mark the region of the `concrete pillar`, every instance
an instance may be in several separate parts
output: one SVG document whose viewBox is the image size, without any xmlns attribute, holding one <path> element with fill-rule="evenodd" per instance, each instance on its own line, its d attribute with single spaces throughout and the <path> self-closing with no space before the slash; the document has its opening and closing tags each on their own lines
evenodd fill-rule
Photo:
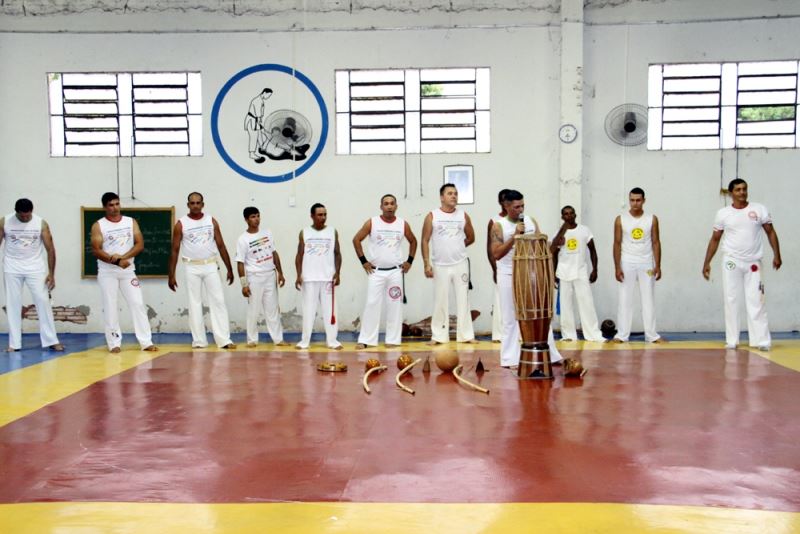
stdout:
<svg viewBox="0 0 800 534">
<path fill-rule="evenodd" d="M 576 128 L 577 134 L 571 142 L 560 141 L 560 152 L 559 179 L 560 189 L 559 208 L 567 204 L 574 206 L 580 218 L 581 212 L 583 159 L 582 154 L 583 127 L 583 64 L 584 0 L 562 0 L 560 17 L 561 27 L 561 76 L 560 99 L 560 133 L 565 133 L 568 139 L 570 128 L 563 127 L 570 124 Z"/>
</svg>

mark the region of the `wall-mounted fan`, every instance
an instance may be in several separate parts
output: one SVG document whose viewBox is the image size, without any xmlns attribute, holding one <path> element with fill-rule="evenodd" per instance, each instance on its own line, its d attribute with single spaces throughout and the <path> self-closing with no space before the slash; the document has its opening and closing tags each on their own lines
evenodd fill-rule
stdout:
<svg viewBox="0 0 800 534">
<path fill-rule="evenodd" d="M 308 120 L 300 113 L 290 110 L 279 110 L 270 114 L 264 122 L 264 137 L 265 141 L 259 149 L 260 153 L 273 160 L 280 160 L 289 159 L 297 161 L 306 159 L 306 153 L 310 147 L 312 136 L 312 129 Z"/>
<path fill-rule="evenodd" d="M 642 105 L 629 103 L 620 105 L 612 109 L 607 115 L 605 119 L 605 130 L 609 138 L 617 144 L 625 146 L 634 146 L 639 145 L 645 142 L 647 137 L 647 108 Z"/>
</svg>

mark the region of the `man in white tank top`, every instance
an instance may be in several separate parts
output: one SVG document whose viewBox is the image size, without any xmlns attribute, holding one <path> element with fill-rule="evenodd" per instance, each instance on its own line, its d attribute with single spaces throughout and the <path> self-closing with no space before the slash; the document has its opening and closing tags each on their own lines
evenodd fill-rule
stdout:
<svg viewBox="0 0 800 534">
<path fill-rule="evenodd" d="M 599 328 L 590 285 L 596 281 L 598 259 L 592 233 L 589 228 L 576 222 L 576 212 L 572 206 L 564 206 L 561 211 L 561 217 L 564 222 L 552 242 L 551 249 L 556 268 L 555 274 L 559 284 L 561 311 L 560 315 L 562 340 L 577 340 L 577 332 L 573 309 L 573 295 L 577 305 L 584 339 L 588 341 L 602 342 L 604 339 Z M 587 259 L 591 260 L 592 270 L 590 274 L 587 268 Z"/>
<path fill-rule="evenodd" d="M 748 187 L 746 181 L 738 178 L 730 182 L 728 189 L 732 197 L 732 205 L 721 209 L 717 212 L 703 267 L 703 276 L 709 281 L 711 269 L 710 263 L 721 241 L 723 250 L 722 264 L 725 324 L 726 328 L 726 348 L 734 350 L 739 341 L 739 312 L 741 295 L 744 294 L 748 329 L 749 345 L 765 351 L 770 350 L 771 344 L 762 279 L 763 230 L 773 251 L 773 269 L 778 270 L 782 264 L 779 242 L 772 223 L 771 215 L 764 205 L 748 202 Z"/>
<path fill-rule="evenodd" d="M 524 198 L 519 191 L 509 190 L 505 193 L 507 214 L 494 225 L 492 232 L 492 254 L 496 261 L 497 271 L 497 284 L 500 295 L 501 311 L 503 323 L 503 334 L 501 339 L 500 358 L 501 366 L 510 368 L 519 365 L 521 334 L 516 317 L 513 276 L 514 234 L 540 233 L 537 221 L 524 214 Z M 549 328 L 547 341 L 549 346 L 551 363 L 558 363 L 563 359 L 556 346 L 551 327 Z"/>
<path fill-rule="evenodd" d="M 136 219 L 121 215 L 120 201 L 118 195 L 112 192 L 106 192 L 101 199 L 106 215 L 94 223 L 91 229 L 91 245 L 93 255 L 97 258 L 98 266 L 97 280 L 100 287 L 103 301 L 105 339 L 110 352 L 118 354 L 121 350 L 122 332 L 120 327 L 117 296 L 120 291 L 128 304 L 133 321 L 135 334 L 142 350 L 149 351 L 158 351 L 157 347 L 153 344 L 150 326 L 139 280 L 135 274 L 134 258 L 144 250 L 144 240 Z"/>
<path fill-rule="evenodd" d="M 22 286 L 26 284 L 33 299 L 39 320 L 41 347 L 62 352 L 64 348 L 57 338 L 49 294 L 55 287 L 56 252 L 48 223 L 33 213 L 33 204 L 28 198 L 17 199 L 14 212 L 0 219 L 0 245 L 5 241 L 4 274 L 9 335 L 9 344 L 6 350 L 10 352 L 21 350 L 22 316 Z M 45 264 L 44 251 L 48 252 Z"/>
<path fill-rule="evenodd" d="M 173 291 L 177 289 L 176 270 L 179 255 L 184 265 L 189 303 L 189 321 L 192 338 L 192 348 L 205 348 L 208 344 L 203 318 L 202 291 L 204 286 L 207 297 L 212 330 L 215 342 L 219 348 L 232 349 L 236 348 L 230 337 L 230 326 L 216 257 L 221 258 L 227 270 L 227 280 L 229 285 L 233 284 L 234 278 L 231 262 L 217 222 L 211 215 L 203 213 L 204 201 L 202 194 L 194 192 L 189 194 L 187 203 L 189 213 L 177 222 L 173 230 L 168 282 L 169 288 Z"/>
<path fill-rule="evenodd" d="M 612 340 L 617 343 L 628 342 L 631 331 L 635 289 L 638 284 L 640 294 L 645 341 L 657 343 L 666 342 L 656 331 L 656 319 L 654 305 L 654 292 L 655 282 L 661 278 L 661 250 L 658 220 L 656 216 L 644 213 L 645 193 L 641 188 L 635 187 L 629 193 L 630 210 L 616 217 L 614 225 L 614 239 L 613 252 L 616 279 L 619 283 L 617 333 Z"/>
<path fill-rule="evenodd" d="M 498 202 L 500 206 L 500 211 L 498 215 L 490 219 L 487 228 L 487 242 L 486 247 L 488 260 L 492 269 L 494 286 L 492 310 L 492 331 L 491 338 L 493 343 L 500 343 L 502 338 L 502 324 L 501 309 L 499 291 L 497 285 L 497 272 L 496 261 L 492 253 L 492 232 L 495 224 L 507 215 L 505 195 L 510 190 L 506 189 L 502 189 L 498 194 Z"/>
<path fill-rule="evenodd" d="M 353 244 L 357 255 L 368 277 L 367 294 L 364 310 L 361 316 L 361 328 L 356 349 L 361 349 L 378 344 L 381 308 L 384 301 L 386 305 L 386 322 L 385 345 L 390 348 L 401 344 L 404 294 L 402 275 L 410 269 L 416 251 L 417 241 L 407 222 L 396 216 L 397 202 L 394 195 L 388 194 L 381 198 L 380 207 L 382 214 L 367 220 L 353 238 Z M 409 254 L 405 259 L 401 245 L 403 238 L 409 242 Z M 365 256 L 362 246 L 362 241 L 369 236 L 369 257 Z"/>
<path fill-rule="evenodd" d="M 284 287 L 285 281 L 279 255 L 276 249 L 272 232 L 268 229 L 260 230 L 260 211 L 254 207 L 247 207 L 242 211 L 248 229 L 237 239 L 236 256 L 237 268 L 242 288 L 242 295 L 248 299 L 246 326 L 248 347 L 256 347 L 258 342 L 258 320 L 262 314 L 265 319 L 267 329 L 274 344 L 280 346 L 287 345 L 283 339 L 283 330 L 281 324 L 278 297 L 278 287 Z"/>
<path fill-rule="evenodd" d="M 434 298 L 431 325 L 432 336 L 430 344 L 449 343 L 449 289 L 452 282 L 455 294 L 457 323 L 456 342 L 475 343 L 471 313 L 469 303 L 469 268 L 466 248 L 475 241 L 474 232 L 469 215 L 458 208 L 458 193 L 454 184 L 444 184 L 440 189 L 440 207 L 427 215 L 424 221 L 421 241 L 425 277 L 434 279 Z M 431 243 L 433 247 L 433 258 L 430 251 Z"/>
<path fill-rule="evenodd" d="M 303 307 L 301 339 L 295 348 L 306 351 L 309 347 L 318 307 L 321 311 L 322 320 L 326 335 L 327 348 L 338 350 L 343 349 L 338 339 L 338 324 L 336 320 L 335 288 L 340 282 L 341 256 L 337 230 L 326 225 L 327 217 L 326 207 L 318 202 L 311 206 L 310 213 L 312 225 L 300 231 L 295 263 L 297 276 L 295 286 L 301 292 Z"/>
</svg>

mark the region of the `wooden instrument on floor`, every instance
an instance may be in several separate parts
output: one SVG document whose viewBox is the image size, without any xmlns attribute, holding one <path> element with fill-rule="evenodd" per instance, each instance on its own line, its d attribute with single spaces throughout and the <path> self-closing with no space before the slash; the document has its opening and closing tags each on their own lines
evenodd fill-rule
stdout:
<svg viewBox="0 0 800 534">
<path fill-rule="evenodd" d="M 519 323 L 522 342 L 518 370 L 519 378 L 552 379 L 553 375 L 547 340 L 550 323 L 553 313 L 554 291 L 554 276 L 552 258 L 546 236 L 542 234 L 524 234 L 515 236 L 513 263 L 513 283 L 516 317 Z"/>
</svg>

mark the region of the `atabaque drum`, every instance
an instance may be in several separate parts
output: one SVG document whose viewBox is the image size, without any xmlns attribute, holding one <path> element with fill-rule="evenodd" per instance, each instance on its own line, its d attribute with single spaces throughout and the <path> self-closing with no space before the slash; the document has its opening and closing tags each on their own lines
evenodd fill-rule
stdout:
<svg viewBox="0 0 800 534">
<path fill-rule="evenodd" d="M 518 370 L 519 378 L 552 379 L 553 376 L 547 340 L 550 323 L 553 313 L 554 291 L 555 285 L 552 258 L 546 236 L 542 234 L 524 234 L 514 236 L 515 240 L 513 262 L 513 283 L 516 318 L 519 324 L 522 341 Z"/>
</svg>

